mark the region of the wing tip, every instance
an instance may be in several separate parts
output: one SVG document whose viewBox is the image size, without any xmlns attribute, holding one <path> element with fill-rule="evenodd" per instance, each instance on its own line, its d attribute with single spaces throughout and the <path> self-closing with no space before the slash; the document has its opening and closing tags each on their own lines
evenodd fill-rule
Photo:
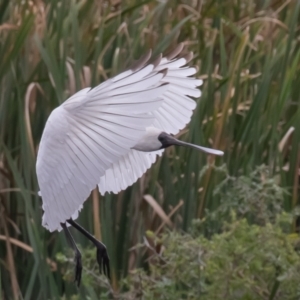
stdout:
<svg viewBox="0 0 300 300">
<path fill-rule="evenodd" d="M 162 54 L 160 54 L 150 63 L 154 66 L 154 70 L 160 63 L 162 58 Z"/>
<path fill-rule="evenodd" d="M 180 43 L 172 50 L 166 55 L 166 57 L 168 60 L 172 60 L 172 59 L 177 57 L 182 51 L 184 47 L 184 43 L 180 42 L 182 43 Z"/>
<path fill-rule="evenodd" d="M 150 59 L 152 54 L 152 50 L 150 48 L 147 53 L 142 56 L 136 61 L 131 65 L 130 69 L 134 72 L 139 70 L 143 68 L 149 60 Z"/>
<path fill-rule="evenodd" d="M 167 74 L 168 72 L 168 68 L 166 68 L 161 70 L 157 73 L 159 73 L 163 75 L 163 79 Z"/>
<path fill-rule="evenodd" d="M 190 52 L 181 57 L 184 58 L 186 60 L 185 64 L 187 64 L 192 60 L 194 56 L 193 57 L 193 52 Z"/>
<path fill-rule="evenodd" d="M 195 85 L 198 87 L 203 85 L 203 80 L 201 79 L 195 79 Z"/>
</svg>

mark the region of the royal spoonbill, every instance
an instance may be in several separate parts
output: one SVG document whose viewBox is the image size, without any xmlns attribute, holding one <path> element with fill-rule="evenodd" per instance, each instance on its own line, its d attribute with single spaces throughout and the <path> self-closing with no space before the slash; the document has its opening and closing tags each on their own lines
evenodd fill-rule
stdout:
<svg viewBox="0 0 300 300">
<path fill-rule="evenodd" d="M 117 193 L 134 183 L 155 161 L 157 156 L 161 156 L 165 148 L 174 145 L 190 147 L 214 155 L 223 155 L 222 151 L 207 148 L 180 141 L 172 136 L 178 133 L 190 120 L 192 113 L 196 106 L 196 102 L 189 97 L 199 98 L 201 93 L 198 87 L 202 84 L 202 80 L 194 78 L 197 68 L 186 66 L 193 57 L 192 53 L 183 54 L 183 44 L 179 44 L 174 50 L 164 57 L 160 55 L 155 59 L 151 61 L 151 51 L 139 59 L 131 68 L 93 88 L 85 88 L 76 93 L 55 109 L 51 113 L 46 123 L 39 146 L 36 167 L 38 182 L 43 203 L 42 207 L 44 212 L 42 221 L 42 225 L 50 231 L 63 230 L 69 243 L 75 252 L 75 281 L 79 287 L 82 269 L 81 255 L 67 227 L 72 225 L 89 239 L 97 247 L 97 259 L 100 271 L 110 277 L 109 259 L 105 245 L 96 239 L 75 221 L 84 202 L 97 185 L 102 196 L 107 192 Z"/>
</svg>

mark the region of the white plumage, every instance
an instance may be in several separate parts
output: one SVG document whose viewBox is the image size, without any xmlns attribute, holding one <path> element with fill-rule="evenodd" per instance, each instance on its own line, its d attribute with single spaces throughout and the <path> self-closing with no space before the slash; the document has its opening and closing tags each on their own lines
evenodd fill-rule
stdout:
<svg viewBox="0 0 300 300">
<path fill-rule="evenodd" d="M 202 81 L 189 76 L 196 74 L 196 69 L 184 66 L 191 60 L 191 55 L 184 57 L 178 57 L 184 46 L 180 45 L 167 57 L 157 59 L 152 63 L 147 63 L 151 54 L 146 55 L 132 68 L 108 80 L 94 88 L 85 88 L 71 97 L 52 112 L 46 124 L 40 144 L 37 160 L 37 173 L 43 204 L 43 226 L 52 231 L 61 229 L 61 223 L 65 223 L 69 218 L 76 219 L 79 211 L 92 190 L 98 185 L 100 193 L 111 192 L 116 193 L 133 184 L 155 161 L 157 156 L 163 153 L 162 144 L 157 140 L 159 133 L 176 134 L 189 122 L 196 102 L 189 97 L 198 98 L 201 94 L 197 86 L 201 85 Z M 204 148 L 200 150 L 219 155 L 223 155 L 221 151 Z M 145 140 L 156 146 L 148 149 Z M 152 134 L 156 129 L 158 134 Z"/>
</svg>

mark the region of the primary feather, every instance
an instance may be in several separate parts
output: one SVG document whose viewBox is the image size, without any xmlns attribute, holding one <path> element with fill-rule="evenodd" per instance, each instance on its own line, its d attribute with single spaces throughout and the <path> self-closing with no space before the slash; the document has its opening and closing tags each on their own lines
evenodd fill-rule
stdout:
<svg viewBox="0 0 300 300">
<path fill-rule="evenodd" d="M 101 193 L 110 192 L 116 193 L 135 182 L 155 161 L 157 155 L 161 155 L 163 150 L 152 152 L 142 152 L 132 149 L 142 138 L 148 127 L 152 126 L 168 133 L 175 134 L 189 122 L 196 103 L 188 97 L 200 97 L 200 91 L 196 88 L 203 82 L 190 76 L 195 74 L 197 70 L 185 66 L 191 57 L 178 57 L 184 47 L 180 45 L 168 57 L 160 58 L 148 64 L 151 52 L 142 57 L 132 68 L 106 81 L 93 89 L 85 88 L 71 97 L 51 113 L 45 127 L 40 144 L 37 160 L 37 175 L 43 202 L 43 226 L 52 231 L 61 229 L 60 223 L 64 222 L 71 217 L 76 219 L 83 203 L 97 184 Z"/>
</svg>

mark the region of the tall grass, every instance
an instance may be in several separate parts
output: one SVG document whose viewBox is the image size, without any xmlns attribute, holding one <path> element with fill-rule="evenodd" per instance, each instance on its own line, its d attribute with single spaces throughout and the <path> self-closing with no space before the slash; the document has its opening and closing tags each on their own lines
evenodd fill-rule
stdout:
<svg viewBox="0 0 300 300">
<path fill-rule="evenodd" d="M 75 287 L 64 283 L 62 271 L 55 257 L 56 253 L 66 251 L 67 245 L 61 233 L 51 234 L 41 227 L 41 200 L 37 195 L 38 188 L 35 172 L 35 160 L 39 142 L 46 120 L 52 110 L 76 91 L 86 86 L 94 86 L 128 67 L 132 61 L 151 48 L 157 53 L 167 50 L 182 40 L 196 55 L 192 63 L 199 68 L 199 77 L 204 79 L 203 93 L 188 128 L 180 133 L 180 138 L 197 144 L 208 145 L 224 150 L 224 158 L 207 157 L 189 149 L 170 148 L 146 175 L 131 187 L 117 195 L 100 196 L 95 191 L 85 205 L 78 221 L 107 245 L 112 265 L 112 286 L 117 289 L 117 279 L 145 261 L 145 254 L 132 247 L 141 241 L 146 230 L 162 230 L 166 226 L 188 229 L 192 219 L 204 217 L 206 210 L 214 210 L 221 199 L 212 194 L 213 188 L 222 179 L 211 166 L 225 164 L 232 175 L 250 174 L 257 165 L 265 164 L 269 166 L 270 176 L 277 176 L 280 183 L 290 189 L 290 195 L 286 197 L 285 207 L 290 211 L 299 201 L 300 125 L 299 97 L 300 93 L 299 1 L 252 0 L 246 1 L 217 0 L 197 1 L 172 0 L 166 1 L 135 0 L 119 1 L 37 1 L 3 0 L 0 4 L 0 231 L 0 299 L 58 299 L 63 293 L 67 297 L 75 291 Z M 97 299 L 93 290 L 83 286 L 78 293 Z M 77 241 L 84 248 L 89 242 L 74 232 Z M 158 205 L 162 207 L 165 214 L 157 214 Z"/>
</svg>

